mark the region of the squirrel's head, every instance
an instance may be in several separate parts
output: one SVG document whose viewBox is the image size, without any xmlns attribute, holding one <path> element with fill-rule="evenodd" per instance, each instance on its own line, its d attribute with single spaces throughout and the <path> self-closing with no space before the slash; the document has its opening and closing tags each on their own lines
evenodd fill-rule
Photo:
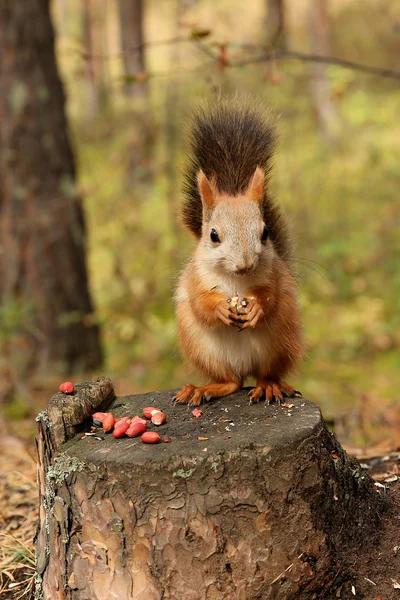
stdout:
<svg viewBox="0 0 400 600">
<path fill-rule="evenodd" d="M 264 223 L 262 208 L 264 195 L 265 175 L 263 169 L 257 167 L 245 191 L 240 195 L 233 197 L 219 191 L 214 179 L 208 179 L 201 169 L 198 174 L 198 185 L 203 208 L 203 214 L 202 235 L 200 243 L 202 256 L 209 265 L 226 274 L 237 276 L 249 275 L 269 265 L 274 255 L 273 245 L 269 237 L 268 224 Z"/>
</svg>

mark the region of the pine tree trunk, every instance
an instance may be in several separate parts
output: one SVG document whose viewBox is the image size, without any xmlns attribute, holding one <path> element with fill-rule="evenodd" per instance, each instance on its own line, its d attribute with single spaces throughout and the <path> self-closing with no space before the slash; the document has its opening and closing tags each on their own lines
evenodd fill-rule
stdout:
<svg viewBox="0 0 400 600">
<path fill-rule="evenodd" d="M 85 263 L 85 228 L 80 199 L 76 189 L 75 168 L 64 111 L 65 97 L 55 61 L 53 28 L 50 20 L 48 0 L 4 0 L 0 5 L 0 133 L 0 328 L 3 334 L 2 359 L 7 365 L 10 378 L 17 380 L 43 371 L 54 370 L 90 369 L 99 365 L 101 358 L 98 327 L 93 323 L 93 309 L 89 293 Z"/>
<path fill-rule="evenodd" d="M 98 113 L 99 107 L 99 97 L 100 93 L 97 85 L 94 54 L 92 18 L 92 0 L 82 0 L 82 36 L 85 53 L 85 85 L 86 89 L 85 108 L 85 113 L 86 121 L 89 123 L 95 119 Z"/>
<path fill-rule="evenodd" d="M 143 4 L 143 0 L 118 0 L 120 26 L 121 44 L 123 55 L 123 59 L 126 76 L 135 76 L 146 72 L 145 60 L 143 21 L 144 17 Z M 146 96 L 146 83 L 128 84 L 125 89 L 127 94 L 140 98 Z"/>
<path fill-rule="evenodd" d="M 314 106 L 321 135 L 331 141 L 335 136 L 337 125 L 337 111 L 331 97 L 331 88 L 327 73 L 327 66 L 321 63 L 312 63 L 311 68 L 311 87 Z M 330 53 L 330 20 L 327 0 L 312 0 L 310 11 L 310 29 L 311 51 L 319 56 L 328 56 Z"/>
<path fill-rule="evenodd" d="M 40 497 L 40 518 L 37 543 L 37 600 L 219 600 L 304 600 L 328 598 L 335 586 L 351 577 L 354 554 L 365 544 L 373 545 L 386 499 L 375 492 L 373 482 L 354 459 L 350 459 L 326 428 L 318 407 L 301 397 L 282 406 L 248 405 L 247 390 L 207 404 L 198 419 L 186 407 L 173 405 L 174 390 L 122 397 L 113 410 L 114 394 L 110 380 L 102 378 L 78 385 L 73 396 L 54 395 L 47 410 L 39 415 L 38 453 Z M 115 439 L 101 430 L 96 437 L 83 435 L 90 429 L 90 411 L 111 410 L 117 415 L 141 415 L 145 406 L 155 406 L 165 411 L 168 421 L 157 430 L 171 437 L 171 443 L 146 445 L 138 438 Z"/>
<path fill-rule="evenodd" d="M 283 49 L 286 45 L 285 9 L 285 0 L 267 0 L 267 11 L 266 20 L 267 40 L 269 45 L 275 49 Z"/>
<path fill-rule="evenodd" d="M 178 162 L 181 126 L 182 102 L 182 86 L 179 80 L 172 75 L 169 80 L 166 90 L 165 110 L 164 117 L 167 150 L 166 157 L 167 194 L 169 225 L 174 239 L 178 239 L 179 233 L 178 202 L 179 194 L 180 172 Z M 172 37 L 178 37 L 180 32 L 180 24 L 185 12 L 185 7 L 184 0 L 174 0 L 174 26 Z M 181 53 L 182 49 L 181 44 L 172 44 L 170 50 L 170 68 L 171 72 L 180 72 L 182 57 Z M 174 260 L 180 250 L 175 247 L 170 250 L 171 260 Z"/>
</svg>

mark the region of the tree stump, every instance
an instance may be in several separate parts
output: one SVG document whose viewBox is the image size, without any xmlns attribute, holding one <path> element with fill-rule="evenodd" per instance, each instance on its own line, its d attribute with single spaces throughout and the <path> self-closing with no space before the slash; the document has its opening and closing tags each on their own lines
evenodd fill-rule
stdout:
<svg viewBox="0 0 400 600">
<path fill-rule="evenodd" d="M 328 598 L 333 587 L 348 576 L 347 550 L 355 551 L 376 532 L 385 503 L 355 459 L 350 459 L 327 429 L 317 406 L 301 397 L 281 405 L 249 405 L 245 390 L 202 406 L 202 415 L 197 419 L 188 407 L 172 405 L 174 390 L 116 398 L 109 378 L 101 378 L 77 386 L 73 396 L 55 394 L 46 410 L 38 416 L 38 438 L 40 509 L 37 542 L 38 572 L 36 598 L 83 600 L 243 600 Z M 168 420 L 156 430 L 171 437 L 173 442 L 147 445 L 138 438 L 115 439 L 99 430 L 100 440 L 82 433 L 90 430 L 90 414 L 98 410 L 112 410 L 116 416 L 141 415 L 144 407 L 153 405 L 166 411 Z M 114 410 L 114 403 L 124 404 Z"/>
</svg>

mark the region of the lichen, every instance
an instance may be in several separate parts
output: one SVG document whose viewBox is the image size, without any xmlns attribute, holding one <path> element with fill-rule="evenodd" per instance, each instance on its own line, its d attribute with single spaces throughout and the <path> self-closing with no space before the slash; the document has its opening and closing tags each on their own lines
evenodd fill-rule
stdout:
<svg viewBox="0 0 400 600">
<path fill-rule="evenodd" d="M 52 464 L 49 468 L 47 472 L 46 477 L 48 484 L 52 479 L 57 485 L 61 485 L 68 475 L 72 473 L 77 471 L 81 471 L 86 465 L 76 457 L 72 457 L 64 452 L 57 457 L 56 457 Z"/>
<path fill-rule="evenodd" d="M 46 534 L 46 555 L 50 556 L 50 545 L 49 543 L 50 533 L 49 516 L 55 514 L 53 510 L 55 497 L 55 487 L 61 485 L 70 474 L 83 469 L 85 464 L 76 457 L 71 457 L 64 452 L 55 458 L 52 464 L 48 469 L 46 475 L 46 489 L 43 501 L 45 512 L 45 521 L 44 526 Z M 69 540 L 62 540 L 67 544 Z"/>
<path fill-rule="evenodd" d="M 180 469 L 176 471 L 173 473 L 173 477 L 178 478 L 188 478 L 194 473 L 195 469 L 195 468 L 191 469 L 187 470 L 189 471 L 185 471 L 182 469 Z"/>
<path fill-rule="evenodd" d="M 35 420 L 37 423 L 44 422 L 47 427 L 49 427 L 50 423 L 48 415 L 47 410 L 43 410 L 45 411 L 41 411 L 37 416 Z"/>
<path fill-rule="evenodd" d="M 43 580 L 40 574 L 36 572 L 35 577 L 35 589 L 34 600 L 43 600 Z"/>
</svg>

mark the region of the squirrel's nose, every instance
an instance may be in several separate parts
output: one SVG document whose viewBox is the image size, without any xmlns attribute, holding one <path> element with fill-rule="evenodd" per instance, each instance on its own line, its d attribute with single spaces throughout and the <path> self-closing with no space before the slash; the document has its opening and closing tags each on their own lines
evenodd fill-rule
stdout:
<svg viewBox="0 0 400 600">
<path fill-rule="evenodd" d="M 239 263 L 235 264 L 237 274 L 244 274 L 250 271 L 251 271 L 254 266 L 254 260 L 252 259 L 245 259 Z"/>
</svg>

